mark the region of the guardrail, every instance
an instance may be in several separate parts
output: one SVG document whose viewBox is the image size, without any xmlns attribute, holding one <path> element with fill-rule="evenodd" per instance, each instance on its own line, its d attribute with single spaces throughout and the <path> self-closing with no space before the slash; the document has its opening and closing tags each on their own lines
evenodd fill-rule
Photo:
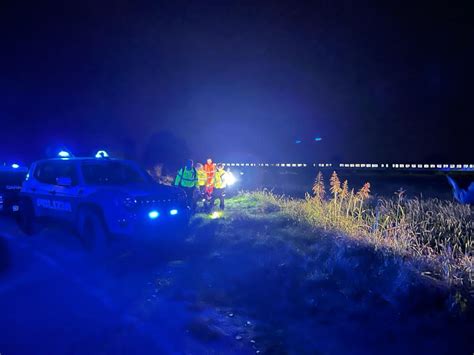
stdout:
<svg viewBox="0 0 474 355">
<path fill-rule="evenodd" d="M 341 169 L 385 169 L 408 170 L 432 170 L 455 171 L 474 171 L 474 164 L 449 164 L 415 163 L 336 163 L 338 164 L 332 163 L 222 163 L 228 167 L 268 167 L 291 168 L 307 168 L 309 167 Z"/>
</svg>

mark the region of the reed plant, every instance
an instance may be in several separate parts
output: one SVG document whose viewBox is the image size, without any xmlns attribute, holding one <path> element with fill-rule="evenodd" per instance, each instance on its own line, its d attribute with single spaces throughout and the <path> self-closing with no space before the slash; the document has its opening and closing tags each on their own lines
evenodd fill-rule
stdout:
<svg viewBox="0 0 474 355">
<path fill-rule="evenodd" d="M 319 171 L 312 187 L 312 194 L 307 193 L 304 199 L 295 199 L 278 196 L 268 191 L 262 191 L 247 193 L 246 197 L 258 202 L 265 211 L 278 211 L 290 218 L 317 228 L 322 228 L 344 233 L 351 237 L 361 239 L 383 250 L 425 261 L 424 265 L 433 265 L 433 271 L 438 277 L 453 283 L 467 284 L 471 288 L 474 284 L 474 213 L 469 205 L 461 205 L 456 202 L 436 199 L 407 198 L 402 190 L 396 192 L 393 198 L 375 197 L 371 195 L 371 186 L 368 181 L 358 190 L 351 188 L 347 180 L 341 181 L 337 173 L 333 171 L 329 180 L 329 190 L 330 194 L 326 194 L 326 188 L 323 174 Z"/>
</svg>

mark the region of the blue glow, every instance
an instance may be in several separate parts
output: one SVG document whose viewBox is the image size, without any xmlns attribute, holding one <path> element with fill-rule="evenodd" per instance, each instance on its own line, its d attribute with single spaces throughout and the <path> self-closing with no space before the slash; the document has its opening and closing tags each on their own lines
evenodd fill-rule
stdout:
<svg viewBox="0 0 474 355">
<path fill-rule="evenodd" d="M 295 144 L 299 144 L 303 142 L 300 140 L 295 140 Z"/>
<path fill-rule="evenodd" d="M 67 158 L 71 156 L 69 152 L 63 150 L 59 152 L 58 155 L 59 157 L 63 158 Z"/>
<path fill-rule="evenodd" d="M 19 164 L 14 163 L 10 166 L 14 169 L 18 169 L 20 167 Z"/>
<path fill-rule="evenodd" d="M 177 215 L 178 214 L 178 210 L 176 209 L 171 209 L 169 213 L 171 214 L 169 215 Z"/>
<path fill-rule="evenodd" d="M 104 150 L 100 150 L 96 153 L 95 158 L 107 158 L 109 157 L 108 153 Z"/>
<path fill-rule="evenodd" d="M 155 219 L 159 217 L 159 215 L 160 215 L 158 211 L 154 210 L 152 212 L 151 210 L 148 214 L 148 217 L 151 219 Z"/>
<path fill-rule="evenodd" d="M 322 141 L 322 138 L 321 137 L 317 137 L 313 139 L 316 141 Z"/>
</svg>

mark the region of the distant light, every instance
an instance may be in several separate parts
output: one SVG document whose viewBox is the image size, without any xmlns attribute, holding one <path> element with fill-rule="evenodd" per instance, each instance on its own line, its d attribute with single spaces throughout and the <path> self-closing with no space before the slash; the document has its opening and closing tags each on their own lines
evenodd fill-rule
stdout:
<svg viewBox="0 0 474 355">
<path fill-rule="evenodd" d="M 158 211 L 154 210 L 152 212 L 151 210 L 148 214 L 148 217 L 151 219 L 155 219 L 159 217 L 159 215 L 160 215 Z"/>
<path fill-rule="evenodd" d="M 108 153 L 104 150 L 100 150 L 96 153 L 95 158 L 107 158 L 109 157 Z"/>
<path fill-rule="evenodd" d="M 299 144 L 303 142 L 300 140 L 295 140 L 295 144 Z"/>
<path fill-rule="evenodd" d="M 313 139 L 316 141 L 322 141 L 322 138 L 321 137 L 317 137 Z"/>
<path fill-rule="evenodd" d="M 178 210 L 176 209 L 171 209 L 169 212 L 170 215 L 177 215 L 178 214 Z"/>
<path fill-rule="evenodd" d="M 59 157 L 63 158 L 67 158 L 71 156 L 71 154 L 67 151 L 62 150 L 62 152 L 61 150 L 58 154 Z"/>
<path fill-rule="evenodd" d="M 10 166 L 14 169 L 17 169 L 21 166 L 18 164 L 14 163 Z"/>
</svg>

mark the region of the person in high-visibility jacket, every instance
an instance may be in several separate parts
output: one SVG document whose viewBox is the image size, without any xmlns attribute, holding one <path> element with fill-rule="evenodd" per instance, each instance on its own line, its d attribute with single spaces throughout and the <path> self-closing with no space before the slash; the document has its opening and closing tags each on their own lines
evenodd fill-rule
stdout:
<svg viewBox="0 0 474 355">
<path fill-rule="evenodd" d="M 188 205 L 194 210 L 195 206 L 194 195 L 195 188 L 198 180 L 197 176 L 197 172 L 195 168 L 194 169 L 194 164 L 192 160 L 188 160 L 184 168 L 179 169 L 177 175 L 175 179 L 174 185 L 182 188 L 186 193 Z"/>
<path fill-rule="evenodd" d="M 214 177 L 216 170 L 216 166 L 213 162 L 211 158 L 208 158 L 206 163 L 204 166 L 204 171 L 205 171 L 207 175 L 206 186 L 206 193 L 209 197 L 212 194 L 214 186 Z"/>
<path fill-rule="evenodd" d="M 215 201 L 218 198 L 220 202 L 218 207 L 223 211 L 225 207 L 224 196 L 225 198 L 226 178 L 226 172 L 223 164 L 218 164 L 217 169 L 214 175 L 214 185 L 213 183 L 214 188 L 212 193 L 209 208 L 210 211 L 214 207 Z"/>
<path fill-rule="evenodd" d="M 207 174 L 202 164 L 201 163 L 197 163 L 195 167 L 196 167 L 197 175 L 197 187 L 200 197 L 203 198 L 205 194 L 206 184 L 207 178 Z"/>
</svg>

